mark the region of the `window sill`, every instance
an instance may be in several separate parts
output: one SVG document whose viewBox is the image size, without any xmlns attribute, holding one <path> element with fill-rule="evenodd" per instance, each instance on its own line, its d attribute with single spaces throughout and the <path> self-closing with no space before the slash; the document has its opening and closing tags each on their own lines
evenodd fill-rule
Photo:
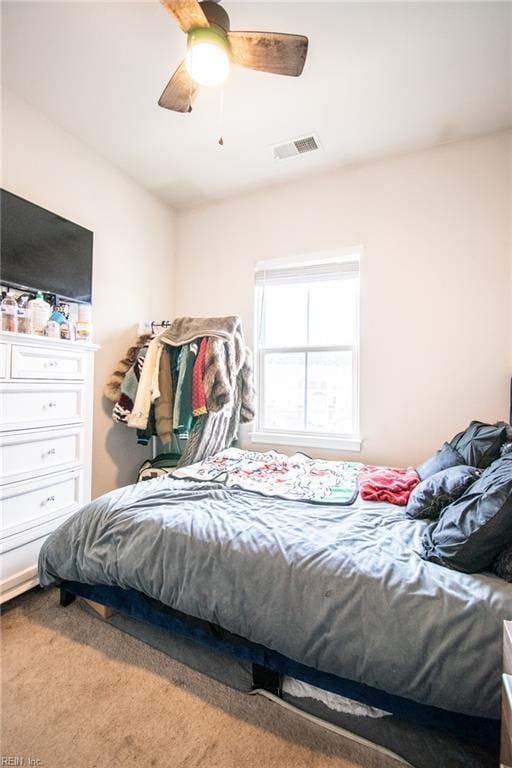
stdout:
<svg viewBox="0 0 512 768">
<path fill-rule="evenodd" d="M 339 437 L 322 435 L 278 432 L 261 430 L 252 432 L 250 436 L 251 442 L 269 445 L 270 444 L 329 449 L 332 450 L 344 450 L 353 452 L 357 452 L 361 451 L 361 440 L 357 438 Z"/>
</svg>

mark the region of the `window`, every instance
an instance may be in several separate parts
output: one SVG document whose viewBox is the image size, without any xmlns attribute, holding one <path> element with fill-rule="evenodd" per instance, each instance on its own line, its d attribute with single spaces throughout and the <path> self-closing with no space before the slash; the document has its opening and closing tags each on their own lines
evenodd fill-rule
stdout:
<svg viewBox="0 0 512 768">
<path fill-rule="evenodd" d="M 256 334 L 258 410 L 253 441 L 358 450 L 360 446 L 358 432 L 359 362 L 359 262 L 357 254 L 349 257 L 291 265 L 272 262 L 259 266 L 256 272 Z"/>
</svg>

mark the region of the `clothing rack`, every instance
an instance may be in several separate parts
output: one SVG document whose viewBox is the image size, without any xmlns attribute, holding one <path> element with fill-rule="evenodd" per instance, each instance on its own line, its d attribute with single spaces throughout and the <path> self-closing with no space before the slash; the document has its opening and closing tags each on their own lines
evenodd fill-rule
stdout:
<svg viewBox="0 0 512 768">
<path fill-rule="evenodd" d="M 151 321 L 151 331 L 152 335 L 155 335 L 156 331 L 155 329 L 159 328 L 161 329 L 169 327 L 172 323 L 172 321 L 170 320 L 163 320 L 159 322 L 157 321 Z"/>
<path fill-rule="evenodd" d="M 240 318 L 236 316 L 207 318 L 181 317 L 177 319 L 147 320 L 139 323 L 136 342 L 114 372 L 105 388 L 108 398 L 114 402 L 113 415 L 114 422 L 123 423 L 136 430 L 138 444 L 149 445 L 153 457 L 165 446 L 165 452 L 180 454 L 189 463 L 230 446 L 236 438 L 239 424 L 251 420 L 254 407 L 251 358 L 244 343 Z M 153 398 L 157 374 L 159 388 L 170 387 L 169 397 Z M 161 343 L 168 340 L 170 349 L 161 349 Z M 208 369 L 206 377 L 206 360 L 208 355 Z M 161 370 L 162 360 L 167 368 Z"/>
</svg>

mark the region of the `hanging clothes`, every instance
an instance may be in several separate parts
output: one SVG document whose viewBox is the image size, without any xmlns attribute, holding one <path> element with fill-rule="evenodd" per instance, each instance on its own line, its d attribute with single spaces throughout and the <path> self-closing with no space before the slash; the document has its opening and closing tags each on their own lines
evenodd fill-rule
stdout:
<svg viewBox="0 0 512 768">
<path fill-rule="evenodd" d="M 174 392 L 171 369 L 171 357 L 169 347 L 163 346 L 160 361 L 158 382 L 160 395 L 155 401 L 154 405 L 155 425 L 156 433 L 164 445 L 171 444 L 173 429 L 173 396 Z"/>
<path fill-rule="evenodd" d="M 115 422 L 122 423 L 128 423 L 128 419 L 133 410 L 134 405 L 145 358 L 148 350 L 148 346 L 144 346 L 139 349 L 135 360 L 131 367 L 126 372 L 122 380 L 119 397 L 113 408 L 112 417 Z"/>
<path fill-rule="evenodd" d="M 192 413 L 194 417 L 203 415 L 207 412 L 205 391 L 204 386 L 205 360 L 208 341 L 208 337 L 203 337 L 200 343 L 197 358 L 194 365 L 192 377 Z"/>
<path fill-rule="evenodd" d="M 233 394 L 232 403 L 216 411 L 210 411 L 206 414 L 197 418 L 191 431 L 189 439 L 183 448 L 182 455 L 178 463 L 179 467 L 195 463 L 224 449 L 230 447 L 237 438 L 240 424 L 252 421 L 255 416 L 252 356 L 251 350 L 245 348 L 244 362 L 237 376 Z"/>
<path fill-rule="evenodd" d="M 104 388 L 104 393 L 105 397 L 115 403 L 119 402 L 122 387 L 124 379 L 127 373 L 134 365 L 142 348 L 146 348 L 153 337 L 149 334 L 142 334 L 136 339 L 135 344 L 128 349 L 125 356 L 117 365 L 116 369 L 111 375 Z"/>
<path fill-rule="evenodd" d="M 184 448 L 180 465 L 191 463 L 230 446 L 237 436 L 240 423 L 254 419 L 254 393 L 251 352 L 244 343 L 240 317 L 234 316 L 217 318 L 178 318 L 146 347 L 140 351 L 133 365 L 124 375 L 119 400 L 114 407 L 113 418 L 137 429 L 139 441 L 144 442 L 156 433 L 164 444 L 169 444 L 176 434 Z"/>
<path fill-rule="evenodd" d="M 150 342 L 139 384 L 133 411 L 128 421 L 130 427 L 145 428 L 150 405 L 158 394 L 158 370 L 161 346 L 165 344 L 175 347 L 181 347 L 203 337 L 208 337 L 209 343 L 206 350 L 204 380 L 206 406 L 208 410 L 218 410 L 233 403 L 235 383 L 245 360 L 246 352 L 240 318 L 237 315 L 217 318 L 178 318 L 156 338 Z"/>
<path fill-rule="evenodd" d="M 155 414 L 155 407 L 152 405 L 149 412 L 147 424 L 144 430 L 139 429 L 136 431 L 137 441 L 138 445 L 147 446 L 156 433 Z"/>
<path fill-rule="evenodd" d="M 179 360 L 179 372 L 178 379 L 174 401 L 173 418 L 173 429 L 175 433 L 182 437 L 188 436 L 192 425 L 192 382 L 193 370 L 199 347 L 198 341 L 195 341 L 189 344 L 185 344 L 182 348 Z"/>
<path fill-rule="evenodd" d="M 149 344 L 141 374 L 132 411 L 128 418 L 128 426 L 142 430 L 146 429 L 150 409 L 152 401 L 158 398 L 160 394 L 158 385 L 159 367 L 162 350 L 162 346 L 155 338 Z"/>
</svg>

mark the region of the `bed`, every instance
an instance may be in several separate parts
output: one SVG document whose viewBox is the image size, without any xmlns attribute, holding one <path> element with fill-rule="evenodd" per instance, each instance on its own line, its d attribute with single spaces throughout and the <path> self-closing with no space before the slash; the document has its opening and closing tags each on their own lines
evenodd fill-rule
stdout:
<svg viewBox="0 0 512 768">
<path fill-rule="evenodd" d="M 395 752 L 416 767 L 487 768 L 498 763 L 502 621 L 512 618 L 512 585 L 491 574 L 467 575 L 422 560 L 418 552 L 425 522 L 406 519 L 402 508 L 386 503 L 364 502 L 358 498 L 350 504 L 327 504 L 283 498 L 214 480 L 165 476 L 114 491 L 93 501 L 55 531 L 42 548 L 39 563 L 40 585 L 60 585 L 64 604 L 77 595 L 117 609 L 116 625 L 204 672 L 249 693 L 257 689 Z"/>
</svg>

